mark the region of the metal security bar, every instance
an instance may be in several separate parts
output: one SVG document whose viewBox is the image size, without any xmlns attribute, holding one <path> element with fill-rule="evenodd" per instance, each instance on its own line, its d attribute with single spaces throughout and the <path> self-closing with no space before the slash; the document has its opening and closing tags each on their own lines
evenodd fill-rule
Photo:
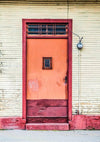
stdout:
<svg viewBox="0 0 100 142">
<path fill-rule="evenodd" d="M 27 35 L 68 35 L 68 24 L 27 24 Z"/>
</svg>

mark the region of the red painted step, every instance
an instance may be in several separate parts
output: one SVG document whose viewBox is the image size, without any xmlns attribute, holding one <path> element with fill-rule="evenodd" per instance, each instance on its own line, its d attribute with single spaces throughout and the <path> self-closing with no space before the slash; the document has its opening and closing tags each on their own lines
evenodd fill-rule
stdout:
<svg viewBox="0 0 100 142">
<path fill-rule="evenodd" d="M 67 123 L 27 123 L 26 126 L 26 130 L 69 130 L 69 124 Z"/>
</svg>

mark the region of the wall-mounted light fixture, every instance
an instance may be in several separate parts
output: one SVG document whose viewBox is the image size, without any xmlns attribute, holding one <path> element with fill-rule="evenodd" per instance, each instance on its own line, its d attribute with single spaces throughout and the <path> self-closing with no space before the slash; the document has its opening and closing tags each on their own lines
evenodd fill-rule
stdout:
<svg viewBox="0 0 100 142">
<path fill-rule="evenodd" d="M 77 48 L 80 49 L 84 48 L 83 47 L 83 44 L 81 42 L 83 38 L 83 36 L 80 40 L 79 38 L 79 43 L 77 44 Z"/>
<path fill-rule="evenodd" d="M 83 37 L 79 38 L 81 37 L 77 34 L 73 32 L 72 32 L 68 27 L 69 31 L 71 31 L 73 35 L 77 36 L 79 39 L 79 43 L 78 41 L 77 47 L 79 50 L 83 48 L 83 45 L 81 41 L 82 41 Z"/>
</svg>

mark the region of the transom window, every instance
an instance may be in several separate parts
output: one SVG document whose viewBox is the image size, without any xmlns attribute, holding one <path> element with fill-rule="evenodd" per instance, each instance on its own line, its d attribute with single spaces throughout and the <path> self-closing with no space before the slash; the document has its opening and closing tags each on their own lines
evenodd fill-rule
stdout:
<svg viewBox="0 0 100 142">
<path fill-rule="evenodd" d="M 27 35 L 68 35 L 68 24 L 27 24 Z"/>
</svg>

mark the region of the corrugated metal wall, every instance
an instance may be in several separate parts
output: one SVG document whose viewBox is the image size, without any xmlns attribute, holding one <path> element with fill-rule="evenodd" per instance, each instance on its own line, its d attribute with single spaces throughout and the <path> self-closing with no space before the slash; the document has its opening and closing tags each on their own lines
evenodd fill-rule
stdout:
<svg viewBox="0 0 100 142">
<path fill-rule="evenodd" d="M 100 42 L 99 38 L 100 34 L 100 6 L 99 1 L 94 4 L 94 0 L 91 5 L 84 2 L 78 2 L 78 1 L 67 4 L 67 1 L 60 2 L 60 0 L 56 2 L 52 0 L 52 2 L 48 2 L 42 1 L 42 4 L 36 1 L 32 2 L 24 1 L 19 2 L 17 1 L 9 3 L 8 2 L 0 1 L 0 59 L 0 116 L 22 116 L 22 18 L 30 18 L 35 19 L 33 18 L 42 19 L 46 18 L 59 19 L 66 19 L 68 18 L 73 19 L 73 31 L 83 37 L 83 43 L 84 47 L 82 51 L 77 51 L 76 45 L 78 42 L 78 37 L 73 34 L 73 91 L 73 115 L 78 109 L 80 112 L 80 114 L 100 114 L 100 79 L 99 75 L 100 69 L 100 55 L 99 57 L 100 49 Z"/>
<path fill-rule="evenodd" d="M 91 5 L 87 5 L 83 4 L 85 5 L 70 5 L 69 17 L 73 19 L 73 31 L 78 34 L 82 37 L 83 35 L 83 44 L 84 46 L 82 51 L 78 51 L 76 48 L 77 41 L 77 37 L 73 35 L 73 113 L 75 113 L 75 110 L 79 110 L 80 112 L 80 114 L 100 114 L 100 75 L 99 77 L 100 69 L 100 54 L 99 56 L 100 50 L 100 7 L 99 3 L 98 5 L 95 4 Z"/>
</svg>

